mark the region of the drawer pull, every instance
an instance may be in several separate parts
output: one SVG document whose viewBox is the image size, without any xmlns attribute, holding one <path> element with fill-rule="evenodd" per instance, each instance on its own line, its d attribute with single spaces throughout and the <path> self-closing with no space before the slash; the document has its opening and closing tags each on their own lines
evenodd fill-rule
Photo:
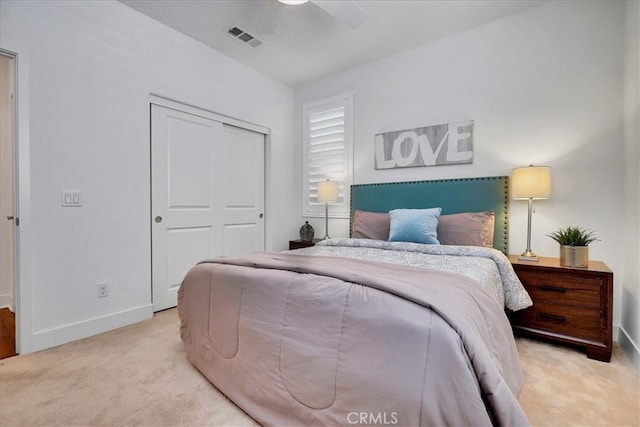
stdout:
<svg viewBox="0 0 640 427">
<path fill-rule="evenodd" d="M 542 320 L 546 320 L 560 322 L 566 322 L 566 318 L 563 316 L 556 315 L 544 313 L 540 313 L 538 317 Z"/>
<path fill-rule="evenodd" d="M 547 285 L 540 285 L 540 289 L 546 291 L 550 291 L 555 292 L 564 293 L 568 290 L 565 288 Z"/>
</svg>

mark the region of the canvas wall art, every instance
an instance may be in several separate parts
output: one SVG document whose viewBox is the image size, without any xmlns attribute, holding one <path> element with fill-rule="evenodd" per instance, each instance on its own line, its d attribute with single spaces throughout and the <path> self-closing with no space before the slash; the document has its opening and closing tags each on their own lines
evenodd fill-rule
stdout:
<svg viewBox="0 0 640 427">
<path fill-rule="evenodd" d="M 381 133 L 375 135 L 375 169 L 434 166 L 467 163 L 472 163 L 473 157 L 473 120 L 453 123 L 435 125 L 411 129 Z"/>
</svg>

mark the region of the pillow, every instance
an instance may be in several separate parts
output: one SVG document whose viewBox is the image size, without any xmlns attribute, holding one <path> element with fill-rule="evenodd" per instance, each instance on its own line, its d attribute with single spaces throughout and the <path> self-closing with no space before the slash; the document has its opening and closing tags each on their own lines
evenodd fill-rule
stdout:
<svg viewBox="0 0 640 427">
<path fill-rule="evenodd" d="M 389 239 L 390 221 L 389 214 L 387 213 L 370 212 L 366 211 L 355 210 L 354 215 L 352 229 L 352 238 L 359 238 L 381 240 L 387 241 Z"/>
<path fill-rule="evenodd" d="M 437 228 L 437 236 L 441 244 L 446 245 L 468 245 L 486 247 L 492 247 L 493 243 L 495 215 L 492 210 L 487 212 L 471 212 L 446 215 L 440 216 Z"/>
<path fill-rule="evenodd" d="M 441 207 L 428 209 L 397 209 L 389 211 L 390 221 L 390 226 L 389 241 L 398 241 L 431 244 L 439 244 L 437 233 L 438 218 L 441 212 Z"/>
</svg>

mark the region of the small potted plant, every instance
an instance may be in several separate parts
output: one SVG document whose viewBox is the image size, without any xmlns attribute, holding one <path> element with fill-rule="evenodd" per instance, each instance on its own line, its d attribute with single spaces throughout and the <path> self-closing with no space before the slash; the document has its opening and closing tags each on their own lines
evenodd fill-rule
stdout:
<svg viewBox="0 0 640 427">
<path fill-rule="evenodd" d="M 547 235 L 560 244 L 560 265 L 571 267 L 587 268 L 589 263 L 588 245 L 594 241 L 598 240 L 593 231 L 587 230 L 580 227 L 570 227 L 561 228 Z"/>
</svg>

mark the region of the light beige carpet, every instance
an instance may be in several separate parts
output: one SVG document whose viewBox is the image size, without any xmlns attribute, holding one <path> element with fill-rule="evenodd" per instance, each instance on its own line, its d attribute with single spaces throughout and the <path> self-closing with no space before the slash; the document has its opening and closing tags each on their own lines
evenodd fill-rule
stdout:
<svg viewBox="0 0 640 427">
<path fill-rule="evenodd" d="M 0 426 L 94 425 L 147 426 L 176 425 L 201 426 L 227 426 L 256 425 L 253 421 L 212 386 L 186 359 L 179 336 L 176 309 L 159 313 L 152 319 L 134 325 L 37 353 L 0 360 Z M 638 372 L 634 370 L 617 346 L 611 364 L 590 360 L 582 353 L 573 349 L 518 338 L 526 385 L 520 400 L 532 423 L 539 426 L 596 425 L 640 426 Z"/>
</svg>

